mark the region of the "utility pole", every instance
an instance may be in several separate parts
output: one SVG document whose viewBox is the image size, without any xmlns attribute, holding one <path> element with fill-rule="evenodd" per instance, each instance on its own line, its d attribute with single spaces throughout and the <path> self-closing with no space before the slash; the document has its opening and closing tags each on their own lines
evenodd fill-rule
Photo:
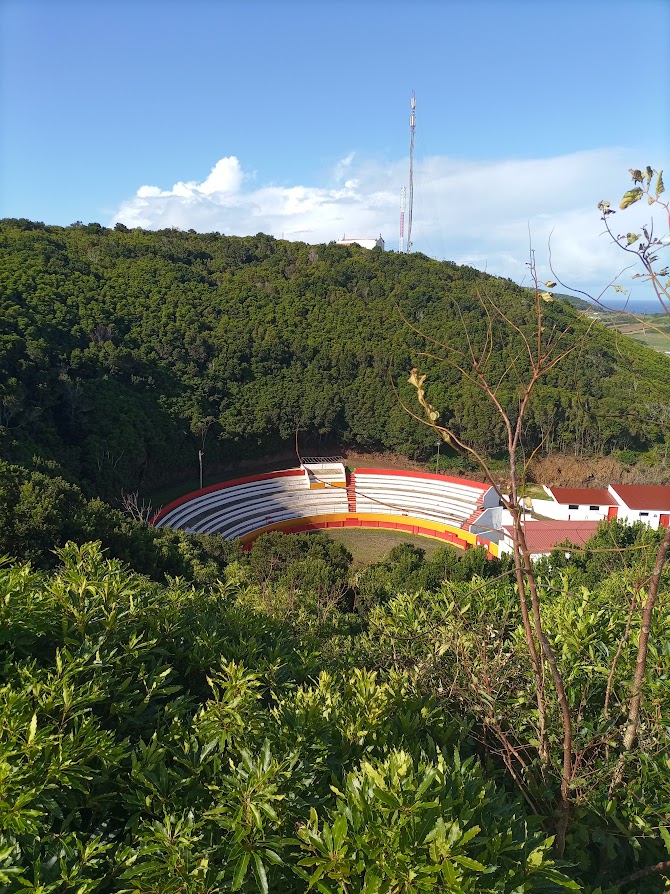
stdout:
<svg viewBox="0 0 670 894">
<path fill-rule="evenodd" d="M 198 452 L 199 460 L 200 485 L 201 491 L 203 487 L 203 461 L 202 463 L 204 451 L 201 448 Z"/>
<path fill-rule="evenodd" d="M 411 102 L 410 129 L 410 161 L 409 184 L 409 206 L 408 217 L 407 240 L 407 253 L 410 253 L 412 244 L 411 237 L 412 229 L 413 207 L 413 168 L 414 150 L 415 128 L 416 124 L 415 109 L 416 104 L 415 93 L 416 92 L 412 91 Z"/>
</svg>

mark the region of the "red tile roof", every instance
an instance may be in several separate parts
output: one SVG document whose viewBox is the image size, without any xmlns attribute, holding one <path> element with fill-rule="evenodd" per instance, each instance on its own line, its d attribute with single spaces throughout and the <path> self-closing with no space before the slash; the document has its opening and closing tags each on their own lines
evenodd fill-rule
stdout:
<svg viewBox="0 0 670 894">
<path fill-rule="evenodd" d="M 524 527 L 526 541 L 531 553 L 549 553 L 558 544 L 568 541 L 577 546 L 581 546 L 597 532 L 599 521 L 539 521 L 527 521 Z M 513 538 L 513 526 L 502 526 L 508 537 Z"/>
<path fill-rule="evenodd" d="M 611 484 L 611 490 L 631 509 L 653 511 L 670 511 L 670 486 L 646 485 L 631 485 Z"/>
<path fill-rule="evenodd" d="M 547 488 L 556 502 L 562 505 L 569 505 L 571 504 L 584 505 L 613 506 L 617 504 L 615 499 L 609 491 L 605 488 L 574 488 L 553 487 Z"/>
</svg>

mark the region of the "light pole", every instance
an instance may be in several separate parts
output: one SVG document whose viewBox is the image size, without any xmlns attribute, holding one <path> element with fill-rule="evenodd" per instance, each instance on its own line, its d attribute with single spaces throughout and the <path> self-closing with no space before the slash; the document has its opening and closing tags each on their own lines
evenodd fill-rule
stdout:
<svg viewBox="0 0 670 894">
<path fill-rule="evenodd" d="M 438 440 L 437 445 L 437 456 L 436 467 L 436 471 L 439 472 L 440 451 L 441 440 Z"/>
<path fill-rule="evenodd" d="M 202 460 L 204 452 L 201 448 L 198 452 L 199 460 L 200 485 L 201 491 L 203 487 L 203 467 Z"/>
</svg>

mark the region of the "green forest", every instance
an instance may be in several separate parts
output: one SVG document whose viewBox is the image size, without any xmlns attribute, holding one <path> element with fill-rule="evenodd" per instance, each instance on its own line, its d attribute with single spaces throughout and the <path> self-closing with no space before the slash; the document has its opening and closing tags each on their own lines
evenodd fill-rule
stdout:
<svg viewBox="0 0 670 894">
<path fill-rule="evenodd" d="M 216 894 L 229 891 L 340 894 L 584 892 L 588 894 L 662 894 L 670 876 L 670 618 L 666 533 L 607 521 L 583 550 L 559 550 L 533 564 L 525 553 L 488 561 L 484 549 L 425 551 L 403 543 L 375 563 L 358 567 L 345 547 L 320 535 L 263 534 L 246 553 L 235 541 L 154 528 L 123 510 L 122 494 L 143 494 L 193 475 L 202 448 L 212 469 L 303 445 L 324 454 L 342 447 L 391 451 L 424 461 L 435 451 L 435 426 L 421 424 L 422 409 L 439 408 L 439 423 L 492 462 L 507 457 L 504 418 L 475 382 L 481 369 L 512 424 L 523 406 L 523 384 L 533 377 L 533 343 L 547 361 L 524 409 L 519 457 L 556 450 L 584 456 L 627 451 L 661 463 L 668 445 L 669 359 L 608 330 L 565 302 L 455 264 L 376 250 L 207 234 L 4 220 L 0 233 L 0 891 L 42 894 Z M 426 377 L 429 398 L 407 378 L 417 366 Z"/>
<path fill-rule="evenodd" d="M 483 298 L 521 321 L 533 316 L 533 293 L 508 281 L 427 257 L 340 246 L 291 243 L 260 234 L 247 239 L 173 230 L 153 232 L 77 224 L 62 229 L 20 219 L 0 223 L 0 452 L 7 461 L 38 468 L 46 462 L 92 496 L 118 501 L 122 490 L 149 492 L 197 469 L 198 452 L 204 442 L 209 468 L 294 447 L 297 431 L 304 447 L 323 454 L 343 446 L 389 450 L 424 460 L 434 452 L 434 435 L 407 417 L 391 385 L 411 401 L 407 377 L 428 337 L 464 345 L 463 326 L 474 344 L 484 342 Z M 670 366 L 666 358 L 587 320 L 565 301 L 545 305 L 547 331 L 567 329 L 574 353 L 547 375 L 534 394 L 524 436 L 526 448 L 582 454 L 633 451 L 655 458 L 666 455 L 665 411 L 670 401 Z M 456 371 L 425 357 L 434 400 L 462 439 L 493 456 L 505 446 L 500 421 L 493 407 Z M 515 382 L 505 379 L 500 387 L 503 400 L 515 402 Z M 497 319 L 494 336 L 502 338 L 507 328 Z M 492 375 L 505 372 L 501 352 Z"/>
</svg>

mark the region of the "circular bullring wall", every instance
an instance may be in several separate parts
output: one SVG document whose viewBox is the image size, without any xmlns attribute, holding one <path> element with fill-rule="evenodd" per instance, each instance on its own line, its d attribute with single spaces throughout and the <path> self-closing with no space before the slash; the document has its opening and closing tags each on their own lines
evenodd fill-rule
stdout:
<svg viewBox="0 0 670 894">
<path fill-rule="evenodd" d="M 227 539 L 240 538 L 243 544 L 249 545 L 262 533 L 277 530 L 291 533 L 338 528 L 377 528 L 400 531 L 441 540 L 463 549 L 476 545 L 485 545 L 490 555 L 497 555 L 497 545 L 471 532 L 470 528 L 477 517 L 487 508 L 497 504 L 498 496 L 493 489 L 484 484 L 435 474 L 382 469 L 358 468 L 340 481 L 323 481 L 302 467 L 233 479 L 189 493 L 162 508 L 153 519 L 153 524 L 183 530 L 188 533 L 219 534 Z"/>
</svg>

